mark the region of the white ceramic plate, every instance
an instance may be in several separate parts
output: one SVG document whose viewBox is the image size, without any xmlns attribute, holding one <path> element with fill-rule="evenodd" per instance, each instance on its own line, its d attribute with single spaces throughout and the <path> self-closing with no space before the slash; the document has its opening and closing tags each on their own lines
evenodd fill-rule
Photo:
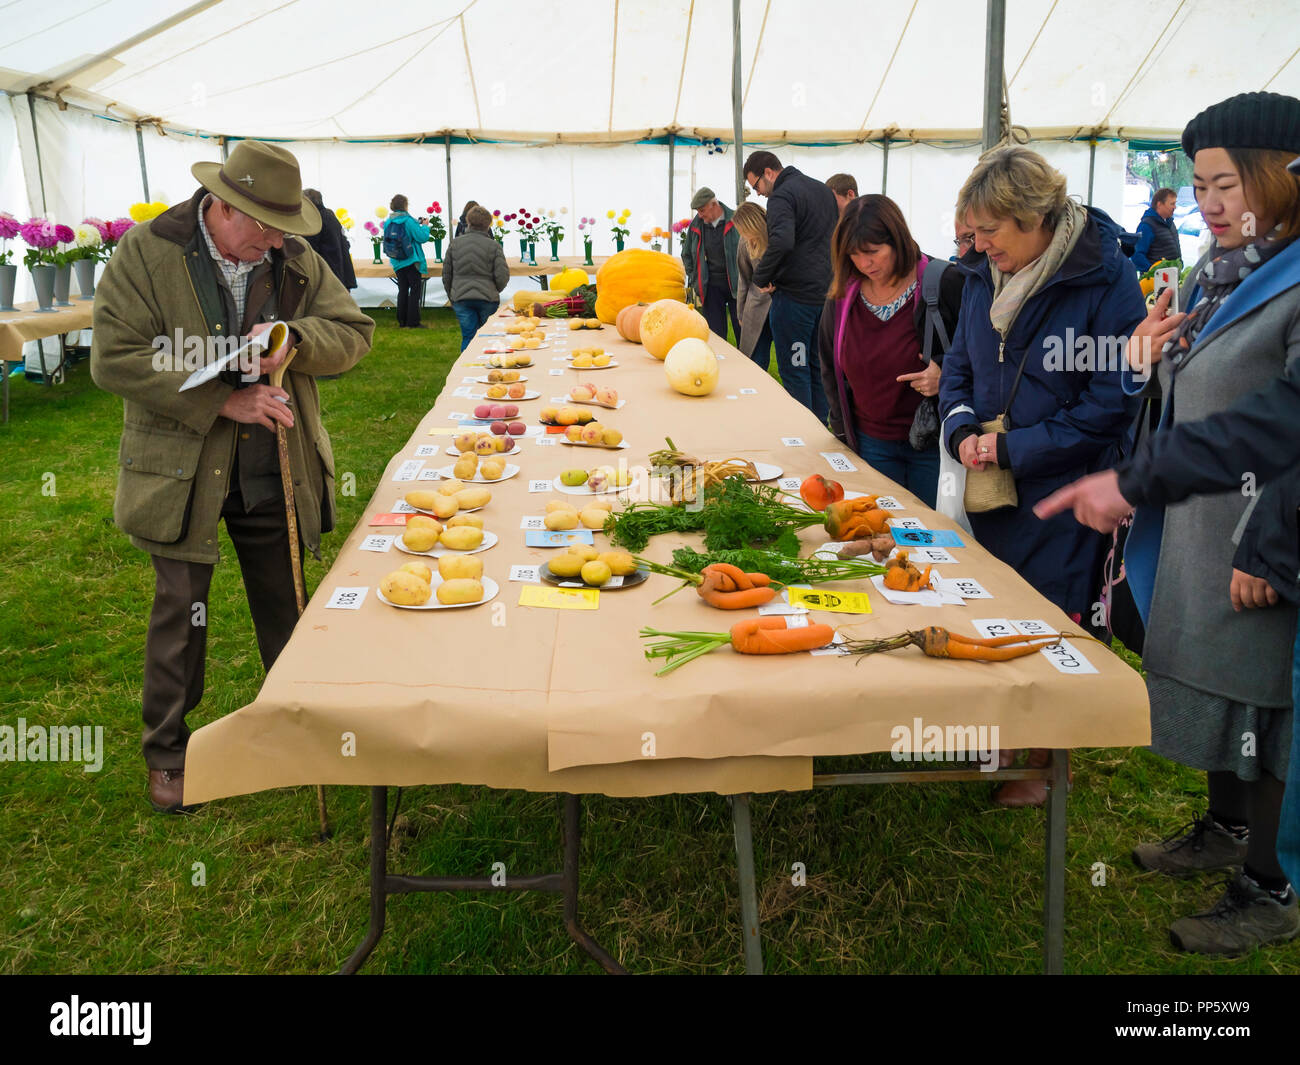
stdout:
<svg viewBox="0 0 1300 1065">
<path fill-rule="evenodd" d="M 504 384 L 517 383 L 515 382 L 497 382 L 489 380 L 487 376 L 486 375 L 475 378 L 476 383 L 487 385 L 492 384 Z M 521 374 L 517 381 L 521 383 L 528 380 L 527 375 Z"/>
<path fill-rule="evenodd" d="M 753 463 L 758 475 L 757 480 L 763 482 L 775 480 L 781 477 L 783 472 L 780 467 L 767 463 L 755 462 Z"/>
<path fill-rule="evenodd" d="M 555 490 L 564 494 L 579 495 L 591 497 L 597 495 L 614 494 L 628 492 L 637 486 L 639 478 L 633 477 L 631 483 L 622 487 L 609 487 L 605 491 L 597 493 L 592 491 L 585 482 L 581 485 L 573 486 L 564 485 L 557 475 L 552 482 Z"/>
<path fill-rule="evenodd" d="M 505 457 L 515 453 L 519 446 L 519 441 L 525 438 L 516 436 L 512 438 L 517 442 L 515 448 L 507 452 L 496 452 L 486 458 L 498 457 Z M 445 454 L 458 458 L 461 453 L 453 445 L 446 449 Z M 479 457 L 481 462 L 483 457 Z"/>
<path fill-rule="evenodd" d="M 435 573 L 431 582 L 431 587 L 433 594 L 428 602 L 421 606 L 401 605 L 393 603 L 385 598 L 378 588 L 376 590 L 378 599 L 385 604 L 401 609 L 422 610 L 438 610 L 477 606 L 489 602 L 499 594 L 499 584 L 491 578 L 485 576 L 480 579 L 484 590 L 484 597 L 476 603 L 452 604 L 441 604 L 436 599 L 436 589 L 442 582 L 441 576 Z"/>
<path fill-rule="evenodd" d="M 539 398 L 541 394 L 539 391 L 527 390 L 523 396 L 519 397 L 501 397 L 491 398 L 484 394 L 471 394 L 470 398 L 478 401 L 482 401 L 494 403 L 516 403 Z"/>
<path fill-rule="evenodd" d="M 520 466 L 507 462 L 502 477 L 492 480 L 484 479 L 477 471 L 475 477 L 469 481 L 461 480 L 468 484 L 488 484 L 497 483 L 513 477 L 519 473 Z M 454 479 L 454 465 L 449 465 L 436 471 L 442 479 Z"/>
<path fill-rule="evenodd" d="M 405 546 L 402 536 L 398 536 L 394 541 L 399 550 L 408 554 L 436 558 L 451 555 L 473 554 L 485 551 L 496 545 L 499 541 L 498 535 L 485 529 L 483 539 L 479 547 L 466 551 L 454 550 L 437 543 L 431 550 L 423 552 L 417 552 Z"/>
</svg>

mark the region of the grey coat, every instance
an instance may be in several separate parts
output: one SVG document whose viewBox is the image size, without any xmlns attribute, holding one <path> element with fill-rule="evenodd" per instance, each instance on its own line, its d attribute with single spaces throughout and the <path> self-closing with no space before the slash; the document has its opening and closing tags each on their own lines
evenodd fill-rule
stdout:
<svg viewBox="0 0 1300 1065">
<path fill-rule="evenodd" d="M 1296 608 L 1285 605 L 1234 612 L 1228 595 L 1236 546 L 1260 497 L 1241 490 L 1194 497 L 1166 507 L 1144 651 L 1144 666 L 1148 672 L 1170 678 L 1198 690 L 1256 707 L 1288 707 L 1291 703 L 1291 661 L 1297 621 Z M 1160 361 L 1151 388 L 1173 404 L 1172 424 L 1193 423 L 1225 409 L 1239 399 L 1270 384 L 1300 357 L 1300 286 L 1295 286 L 1196 344 L 1174 376 L 1168 358 Z"/>
<path fill-rule="evenodd" d="M 499 302 L 501 292 L 509 282 L 509 271 L 501 245 L 484 231 L 467 230 L 463 235 L 454 239 L 449 246 L 443 262 L 442 281 L 450 301 L 481 300 Z"/>
<path fill-rule="evenodd" d="M 752 282 L 753 264 L 746 240 L 742 237 L 739 244 L 737 263 L 739 281 L 737 297 L 737 312 L 740 324 L 740 334 L 737 345 L 745 355 L 752 357 L 763 327 L 768 318 L 772 295 L 755 287 Z"/>
</svg>

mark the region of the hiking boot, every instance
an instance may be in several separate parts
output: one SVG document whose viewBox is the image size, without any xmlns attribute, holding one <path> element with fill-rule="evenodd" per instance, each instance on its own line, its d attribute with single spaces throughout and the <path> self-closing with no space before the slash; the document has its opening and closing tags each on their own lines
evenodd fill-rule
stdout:
<svg viewBox="0 0 1300 1065">
<path fill-rule="evenodd" d="M 1245 860 L 1248 846 L 1246 840 L 1239 840 L 1221 826 L 1206 812 L 1201 819 L 1190 823 L 1171 836 L 1158 843 L 1142 843 L 1132 850 L 1133 859 L 1141 868 L 1175 877 L 1189 876 L 1200 872 L 1241 867 Z"/>
<path fill-rule="evenodd" d="M 1179 919 L 1170 928 L 1171 942 L 1180 950 L 1203 954 L 1240 955 L 1260 946 L 1288 941 L 1300 934 L 1300 907 L 1295 890 L 1289 887 L 1285 901 L 1279 900 L 1244 874 L 1240 873 L 1225 883 L 1228 891 L 1208 912 Z"/>
</svg>

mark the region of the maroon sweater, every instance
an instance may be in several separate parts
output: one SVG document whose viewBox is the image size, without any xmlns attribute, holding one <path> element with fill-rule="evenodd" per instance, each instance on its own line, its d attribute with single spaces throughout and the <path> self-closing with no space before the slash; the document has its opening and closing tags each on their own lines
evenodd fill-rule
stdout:
<svg viewBox="0 0 1300 1065">
<path fill-rule="evenodd" d="M 916 294 L 886 322 L 882 322 L 862 301 L 860 294 L 855 294 L 845 329 L 841 356 L 842 364 L 852 395 L 854 425 L 857 432 L 878 439 L 892 441 L 905 441 L 922 397 L 909 383 L 895 381 L 896 376 L 922 371 L 924 367 L 914 322 L 915 300 L 919 298 L 919 284 Z"/>
</svg>

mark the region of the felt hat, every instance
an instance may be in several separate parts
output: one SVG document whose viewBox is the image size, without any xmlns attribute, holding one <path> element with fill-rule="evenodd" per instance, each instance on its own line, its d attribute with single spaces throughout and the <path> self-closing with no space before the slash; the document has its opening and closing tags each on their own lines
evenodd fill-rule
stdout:
<svg viewBox="0 0 1300 1065">
<path fill-rule="evenodd" d="M 700 187 L 694 194 L 691 199 L 690 204 L 691 209 L 697 211 L 717 198 L 716 197 L 714 191 L 707 187 Z"/>
<path fill-rule="evenodd" d="M 194 164 L 191 169 L 195 178 L 216 197 L 267 226 L 289 234 L 311 235 L 321 231 L 321 217 L 315 205 L 303 195 L 298 163 L 293 154 L 279 145 L 247 140 L 238 143 L 224 163 L 202 162 Z"/>
</svg>

